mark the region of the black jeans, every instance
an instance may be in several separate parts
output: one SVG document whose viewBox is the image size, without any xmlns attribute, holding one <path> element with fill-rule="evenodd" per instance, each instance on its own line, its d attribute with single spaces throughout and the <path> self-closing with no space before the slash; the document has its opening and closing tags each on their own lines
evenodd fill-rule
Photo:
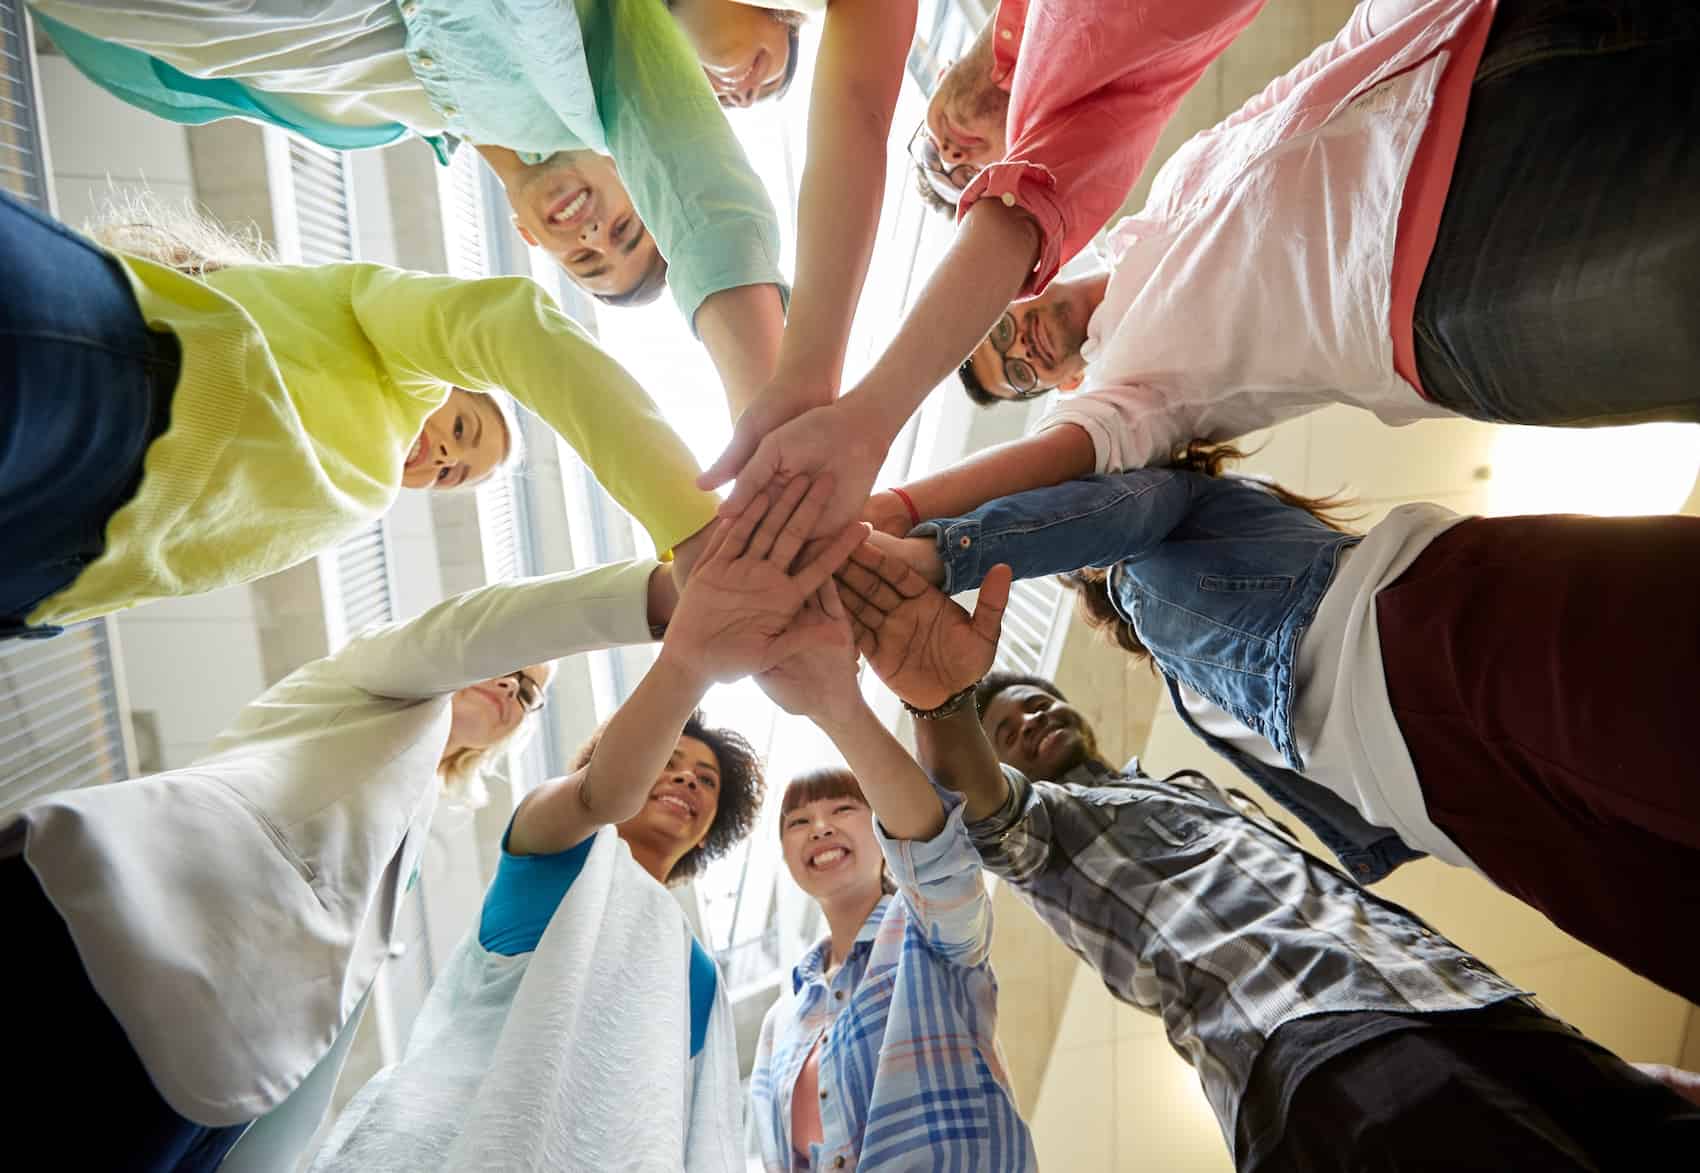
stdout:
<svg viewBox="0 0 1700 1173">
<path fill-rule="evenodd" d="M 160 1096 L 115 1017 L 89 982 L 66 925 L 21 856 L 0 861 L 0 907 L 7 911 L 12 948 L 0 970 L 0 1004 L 11 1008 L 5 1038 L 13 1076 L 6 1094 L 6 1117 L 17 1137 L 36 1136 L 36 1150 L 60 1154 L 36 1167 L 135 1173 L 212 1173 L 247 1125 L 203 1126 L 178 1115 Z"/>
<path fill-rule="evenodd" d="M 1439 232 L 1417 299 L 1414 321 L 1416 360 L 1425 391 L 1440 404 L 1469 417 L 1502 422 L 1579 426 L 1623 424 L 1655 420 L 1700 421 L 1700 6 L 1680 0 L 1501 0 L 1479 65 Z"/>
</svg>

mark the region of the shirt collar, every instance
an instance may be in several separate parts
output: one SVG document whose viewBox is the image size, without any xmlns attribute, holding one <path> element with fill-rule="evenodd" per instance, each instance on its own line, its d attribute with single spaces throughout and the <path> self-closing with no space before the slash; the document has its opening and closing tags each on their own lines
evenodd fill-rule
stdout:
<svg viewBox="0 0 1700 1173">
<path fill-rule="evenodd" d="M 830 934 L 808 951 L 793 969 L 793 994 L 798 993 L 809 981 L 820 980 L 831 946 Z M 851 957 L 873 941 L 892 897 L 888 894 L 882 896 L 864 921 L 852 945 Z"/>
</svg>

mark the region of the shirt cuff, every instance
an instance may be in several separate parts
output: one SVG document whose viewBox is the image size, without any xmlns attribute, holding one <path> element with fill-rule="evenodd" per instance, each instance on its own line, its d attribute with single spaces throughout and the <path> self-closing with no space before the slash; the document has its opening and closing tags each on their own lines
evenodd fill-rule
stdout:
<svg viewBox="0 0 1700 1173">
<path fill-rule="evenodd" d="M 965 824 L 965 831 L 976 850 L 1000 845 L 1009 832 L 1020 822 L 1026 811 L 1031 797 L 1031 786 L 1026 776 L 1012 766 L 1000 765 L 1010 788 L 1010 793 L 1003 806 L 996 812 L 984 819 Z"/>
<path fill-rule="evenodd" d="M 946 818 L 943 828 L 929 840 L 907 840 L 890 837 L 876 818 L 874 825 L 875 835 L 898 889 L 914 891 L 960 876 L 976 877 L 981 867 L 979 857 L 970 842 L 966 828 L 964 800 L 960 794 L 943 788 L 934 783 L 934 790 L 945 806 Z"/>
<path fill-rule="evenodd" d="M 668 257 L 668 282 L 675 302 L 696 337 L 695 316 L 708 296 L 727 289 L 770 284 L 777 286 L 784 306 L 788 308 L 790 289 L 779 268 L 776 228 L 759 217 L 740 217 L 695 227 L 688 235 L 688 242 Z"/>
<path fill-rule="evenodd" d="M 1062 247 L 1066 237 L 1066 224 L 1056 197 L 1056 181 L 1053 172 L 1043 165 L 1021 160 L 1009 160 L 990 165 L 972 180 L 958 202 L 958 220 L 965 216 L 974 203 L 983 198 L 994 198 L 1009 207 L 1019 206 L 1034 219 L 1040 235 L 1037 261 L 1017 296 L 1023 298 L 1040 294 L 1055 277 L 1063 262 Z"/>
<path fill-rule="evenodd" d="M 937 519 L 925 521 L 910 531 L 910 536 L 933 539 L 944 572 L 940 588 L 948 596 L 976 588 L 984 578 L 986 569 L 982 564 L 980 535 L 981 526 L 979 521 L 971 517 L 963 519 Z"/>
</svg>

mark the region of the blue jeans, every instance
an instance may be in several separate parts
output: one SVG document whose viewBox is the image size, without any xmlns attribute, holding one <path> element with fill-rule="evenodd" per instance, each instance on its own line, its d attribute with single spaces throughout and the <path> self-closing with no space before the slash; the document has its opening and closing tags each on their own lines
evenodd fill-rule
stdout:
<svg viewBox="0 0 1700 1173">
<path fill-rule="evenodd" d="M 119 265 L 86 240 L 46 216 L 0 193 L 0 272 L 6 275 L 0 302 L 0 532 L 7 534 L 7 557 L 0 561 L 0 638 L 54 636 L 59 627 L 28 627 L 23 618 L 40 602 L 68 586 L 103 551 L 106 523 L 136 492 L 148 443 L 165 429 L 179 371 L 175 336 L 150 332 Z"/>
<path fill-rule="evenodd" d="M 1414 320 L 1417 367 L 1426 392 L 1443 406 L 1478 419 L 1529 424 L 1587 426 L 1662 420 L 1700 421 L 1700 7 L 1670 0 L 1501 0 L 1476 78 L 1438 237 L 1418 297 Z"/>
</svg>

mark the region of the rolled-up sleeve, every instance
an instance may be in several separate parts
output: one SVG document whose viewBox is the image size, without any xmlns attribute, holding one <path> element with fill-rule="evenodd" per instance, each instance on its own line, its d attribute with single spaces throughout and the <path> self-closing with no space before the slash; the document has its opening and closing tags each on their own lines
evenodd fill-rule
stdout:
<svg viewBox="0 0 1700 1173">
<path fill-rule="evenodd" d="M 945 826 L 929 840 L 906 840 L 890 838 L 876 820 L 875 833 L 899 893 L 923 928 L 931 948 L 945 959 L 963 966 L 979 965 L 989 954 L 992 932 L 991 904 L 981 872 L 981 861 L 965 830 L 963 798 L 954 792 L 934 787 L 946 808 Z"/>
<path fill-rule="evenodd" d="M 959 215 L 966 215 L 972 205 L 987 196 L 1029 213 L 1040 230 L 1039 254 L 1020 296 L 1038 295 L 1118 209 L 1142 171 L 1169 116 L 1204 71 L 1260 10 L 1265 0 L 1122 0 L 1118 3 L 1077 0 L 1029 0 L 1010 89 L 1005 160 L 988 166 L 969 184 L 959 202 Z"/>
<path fill-rule="evenodd" d="M 969 837 L 984 867 L 1014 884 L 1030 883 L 1044 870 L 1050 861 L 1052 842 L 1050 814 L 1041 789 L 1031 784 L 1023 773 L 1005 764 L 1002 769 L 1012 789 L 1012 801 L 1007 811 L 967 826 Z"/>
<path fill-rule="evenodd" d="M 617 0 L 580 7 L 589 65 L 609 149 L 635 207 L 668 264 L 668 281 L 676 304 L 694 330 L 694 317 L 705 298 L 724 289 L 773 283 L 788 292 L 780 270 L 781 243 L 775 211 L 716 100 L 689 45 L 665 5 L 656 0 Z"/>
</svg>

